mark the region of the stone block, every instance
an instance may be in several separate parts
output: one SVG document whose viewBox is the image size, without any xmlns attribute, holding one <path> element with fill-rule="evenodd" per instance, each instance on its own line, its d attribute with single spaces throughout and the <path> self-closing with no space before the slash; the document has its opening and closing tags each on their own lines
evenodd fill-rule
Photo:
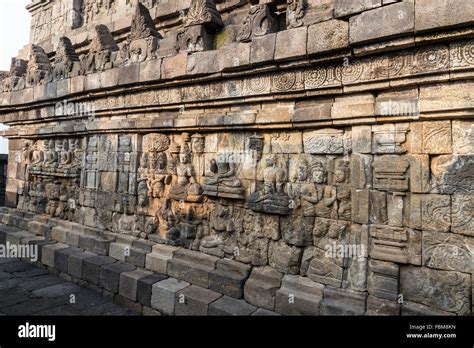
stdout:
<svg viewBox="0 0 474 348">
<path fill-rule="evenodd" d="M 399 281 L 399 268 L 397 264 L 382 261 L 370 260 L 369 263 L 368 286 L 368 293 L 379 298 L 395 301 L 398 297 Z"/>
<path fill-rule="evenodd" d="M 464 25 L 471 25 L 474 21 L 474 3 L 469 0 L 460 0 L 456 1 L 444 0 L 416 0 L 415 5 L 416 17 L 415 28 L 417 32 L 432 30 L 438 30 L 441 28 Z"/>
<path fill-rule="evenodd" d="M 356 44 L 365 43 L 379 39 L 386 39 L 399 36 L 406 34 L 413 33 L 415 28 L 415 14 L 413 2 L 402 2 L 389 5 L 379 8 L 367 11 L 350 18 L 349 22 L 350 44 Z"/>
<path fill-rule="evenodd" d="M 210 51 L 196 52 L 188 56 L 187 63 L 187 75 L 204 74 L 210 74 L 219 71 L 219 59 L 218 50 Z"/>
<path fill-rule="evenodd" d="M 363 224 L 368 223 L 369 219 L 369 190 L 365 189 L 362 190 L 352 189 L 351 198 L 352 196 L 352 221 Z"/>
<path fill-rule="evenodd" d="M 282 315 L 273 311 L 268 310 L 260 308 L 259 308 L 254 312 L 253 312 L 252 316 L 280 316 Z"/>
<path fill-rule="evenodd" d="M 151 307 L 152 287 L 155 283 L 167 279 L 167 277 L 161 274 L 151 274 L 151 275 L 138 279 L 137 284 L 137 298 L 138 302 L 144 306 Z"/>
<path fill-rule="evenodd" d="M 109 247 L 109 256 L 121 261 L 125 261 L 126 257 L 126 255 L 130 253 L 131 246 L 127 244 L 117 243 L 111 243 Z"/>
<path fill-rule="evenodd" d="M 269 265 L 274 268 L 278 271 L 287 274 L 298 274 L 299 272 L 303 249 L 295 246 L 289 245 L 282 240 L 278 241 L 271 241 L 269 247 Z"/>
<path fill-rule="evenodd" d="M 54 268 L 59 271 L 63 273 L 68 273 L 68 265 L 69 255 L 77 253 L 81 253 L 81 250 L 76 248 L 72 248 L 60 249 L 55 250 L 54 263 Z"/>
<path fill-rule="evenodd" d="M 121 273 L 133 271 L 136 267 L 127 263 L 123 262 L 116 262 L 111 264 L 107 264 L 101 267 L 99 278 L 99 286 L 108 291 L 115 294 L 119 292 L 120 277 Z"/>
<path fill-rule="evenodd" d="M 401 315 L 404 316 L 453 316 L 457 314 L 444 311 L 431 307 L 409 301 L 404 301 L 401 306 Z"/>
<path fill-rule="evenodd" d="M 168 279 L 155 283 L 152 287 L 151 307 L 157 310 L 161 313 L 167 315 L 174 315 L 175 311 L 176 293 L 191 285 L 189 283 L 172 278 L 168 278 Z"/>
<path fill-rule="evenodd" d="M 405 266 L 400 268 L 400 288 L 405 300 L 421 304 L 437 310 L 454 313 L 460 315 L 468 315 L 471 310 L 470 302 L 471 290 L 471 282 L 470 275 L 458 272 L 436 270 L 423 267 Z"/>
<path fill-rule="evenodd" d="M 282 286 L 276 293 L 276 303 L 275 310 L 280 313 L 286 315 L 319 315 L 319 307 L 323 297 L 323 292 L 324 286 L 304 277 L 291 275 L 285 275 L 282 280 Z"/>
<path fill-rule="evenodd" d="M 161 59 L 155 59 L 153 60 L 149 60 L 141 63 L 140 65 L 139 78 L 140 82 L 152 81 L 156 81 L 160 79 L 161 77 Z"/>
<path fill-rule="evenodd" d="M 209 286 L 209 273 L 214 270 L 217 262 L 220 258 L 185 249 L 180 249 L 173 253 L 173 257 L 168 264 L 168 275 L 187 282 L 206 288 Z"/>
<path fill-rule="evenodd" d="M 139 279 L 147 277 L 154 273 L 141 269 L 137 269 L 132 271 L 126 272 L 120 274 L 120 279 L 119 294 L 124 297 L 132 301 L 137 301 L 137 293 L 138 283 Z"/>
<path fill-rule="evenodd" d="M 45 265 L 50 267 L 53 268 L 55 267 L 55 256 L 57 251 L 62 249 L 66 249 L 70 247 L 69 246 L 61 243 L 57 243 L 55 244 L 47 245 L 43 246 L 42 250 L 41 263 Z"/>
<path fill-rule="evenodd" d="M 181 53 L 171 57 L 167 57 L 163 59 L 161 69 L 161 79 L 171 79 L 183 76 L 187 74 L 187 53 Z"/>
<path fill-rule="evenodd" d="M 208 315 L 221 316 L 249 316 L 257 310 L 258 308 L 242 300 L 238 300 L 227 296 L 223 296 L 214 302 L 209 305 Z"/>
<path fill-rule="evenodd" d="M 243 286 L 250 273 L 251 267 L 248 265 L 226 259 L 223 259 L 217 262 L 216 269 L 210 272 L 209 277 L 209 289 L 213 290 L 225 295 L 236 298 L 240 298 L 243 297 Z"/>
<path fill-rule="evenodd" d="M 358 292 L 345 289 L 342 289 L 326 286 L 324 290 L 324 295 L 323 300 L 320 305 L 320 315 L 362 315 L 365 313 L 367 293 Z"/>
<path fill-rule="evenodd" d="M 474 154 L 474 122 L 470 121 L 465 121 L 453 120 L 452 123 L 453 152 L 453 153 L 458 154 Z"/>
<path fill-rule="evenodd" d="M 235 69 L 240 67 L 245 66 L 250 64 L 250 43 L 233 43 L 222 48 L 218 50 L 218 65 L 220 72 L 228 69 Z"/>
<path fill-rule="evenodd" d="M 42 260 L 42 251 L 44 246 L 49 245 L 55 244 L 57 243 L 56 241 L 44 240 L 32 240 L 27 244 L 37 246 L 38 250 L 38 260 Z M 0 243 L 5 243 L 1 236 L 2 234 L 1 230 L 0 232 Z"/>
<path fill-rule="evenodd" d="M 125 261 L 134 265 L 141 268 L 144 268 L 147 254 L 147 252 L 143 250 L 138 248 L 132 247 L 129 251 L 129 255 L 125 255 Z"/>
<path fill-rule="evenodd" d="M 119 68 L 118 79 L 118 81 L 119 85 L 130 84 L 138 83 L 140 78 L 140 64 L 130 64 L 132 65 L 121 67 Z"/>
<path fill-rule="evenodd" d="M 276 291 L 280 288 L 283 275 L 271 267 L 267 266 L 263 267 L 259 267 L 253 268 L 251 274 L 244 287 L 244 297 L 246 301 L 258 307 L 270 310 L 275 310 L 275 303 Z"/>
<path fill-rule="evenodd" d="M 254 64 L 273 61 L 275 52 L 276 40 L 276 33 L 271 33 L 266 35 L 258 37 L 254 37 L 252 40 L 251 47 L 250 59 L 252 64 Z"/>
<path fill-rule="evenodd" d="M 276 39 L 275 60 L 294 59 L 303 57 L 307 55 L 307 27 L 299 27 L 301 28 L 290 29 L 278 32 Z"/>
<path fill-rule="evenodd" d="M 342 49 L 349 46 L 349 26 L 347 22 L 337 19 L 326 21 L 309 26 L 308 31 L 308 44 L 307 49 L 309 55 L 326 53 Z"/>
<path fill-rule="evenodd" d="M 344 97 L 337 97 L 332 107 L 331 117 L 334 119 L 352 118 L 361 117 L 366 117 L 375 115 L 375 99 L 373 95 L 369 93 L 365 94 L 361 94 L 352 96 Z M 344 83 L 344 76 L 343 81 Z"/>
<path fill-rule="evenodd" d="M 391 301 L 368 295 L 367 300 L 367 310 L 365 315 L 376 316 L 400 316 L 400 304 L 395 301 Z"/>
<path fill-rule="evenodd" d="M 216 292 L 196 286 L 192 285 L 180 291 L 176 294 L 175 315 L 180 316 L 204 316 L 208 315 L 209 305 L 216 300 L 223 296 Z"/>
<path fill-rule="evenodd" d="M 146 259 L 146 268 L 153 271 L 163 274 L 167 274 L 168 263 L 172 259 L 174 252 L 179 248 L 171 246 L 158 244 L 153 247 L 152 253 L 147 254 Z"/>
<path fill-rule="evenodd" d="M 473 255 L 474 245 L 474 238 L 457 234 L 428 231 L 422 231 L 422 262 L 424 266 L 437 269 L 457 271 L 467 273 L 472 273 L 474 270 L 474 259 Z"/>
<path fill-rule="evenodd" d="M 55 240 L 61 243 L 65 243 L 66 239 L 66 235 L 67 231 L 65 228 L 59 226 L 55 226 L 57 227 L 52 228 L 51 233 L 51 239 Z"/>
<path fill-rule="evenodd" d="M 305 122 L 329 120 L 331 119 L 331 111 L 333 99 L 324 99 L 314 102 L 298 102 L 295 107 L 292 117 L 292 122 Z"/>
<path fill-rule="evenodd" d="M 109 257 L 103 256 L 97 256 L 95 257 L 87 258 L 83 260 L 82 269 L 83 280 L 95 285 L 99 285 L 99 281 L 101 268 L 105 265 L 110 264 L 115 262 L 115 259 Z"/>
<path fill-rule="evenodd" d="M 341 17 L 345 17 L 382 6 L 382 0 L 336 0 L 334 6 L 334 17 L 338 18 Z"/>
<path fill-rule="evenodd" d="M 96 257 L 97 255 L 93 253 L 86 251 L 87 252 L 80 253 L 76 253 L 72 254 L 69 256 L 68 265 L 68 273 L 72 276 L 78 279 L 83 279 L 83 261 L 88 258 Z"/>
</svg>

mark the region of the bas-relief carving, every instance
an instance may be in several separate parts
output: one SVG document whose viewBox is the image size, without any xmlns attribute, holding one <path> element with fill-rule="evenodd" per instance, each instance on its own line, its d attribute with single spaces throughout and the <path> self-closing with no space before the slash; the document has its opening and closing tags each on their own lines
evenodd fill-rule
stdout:
<svg viewBox="0 0 474 348">
<path fill-rule="evenodd" d="M 417 157 L 411 157 L 406 135 L 412 130 L 403 126 L 401 135 L 390 126 L 382 127 L 374 126 L 371 131 L 359 133 L 354 137 L 351 128 L 304 131 L 297 137 L 291 132 L 266 132 L 242 135 L 237 133 L 215 134 L 147 134 L 95 135 L 82 139 L 46 139 L 25 142 L 19 158 L 26 166 L 18 208 L 67 220 L 84 221 L 83 209 L 91 206 L 95 213 L 93 226 L 162 243 L 190 248 L 211 255 L 228 258 L 258 266 L 269 265 L 284 273 L 305 276 L 318 283 L 366 292 L 368 259 L 469 274 L 472 244 L 472 195 L 461 192 L 450 195 L 412 192 L 411 168 Z M 373 160 L 361 163 L 372 176 L 365 179 L 361 192 L 367 189 L 370 202 L 364 202 L 354 186 L 360 174 L 353 162 L 361 154 L 353 153 L 350 139 L 358 141 L 353 151 L 363 150 Z M 338 247 L 364 247 L 358 255 L 331 255 L 327 250 L 332 246 L 335 252 Z M 251 152 L 252 163 L 240 163 L 226 152 Z M 302 146 L 291 146 L 284 139 L 300 139 Z M 363 210 L 368 218 L 363 222 L 358 221 Z M 121 174 L 126 174 L 126 181 L 121 181 Z M 432 169 L 440 170 L 436 162 Z M 374 210 L 373 204 L 381 205 Z"/>
</svg>

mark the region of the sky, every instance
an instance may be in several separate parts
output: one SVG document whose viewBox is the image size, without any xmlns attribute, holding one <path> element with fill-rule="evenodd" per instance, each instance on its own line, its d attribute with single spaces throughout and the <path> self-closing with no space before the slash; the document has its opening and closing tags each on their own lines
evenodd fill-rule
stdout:
<svg viewBox="0 0 474 348">
<path fill-rule="evenodd" d="M 19 50 L 29 43 L 29 36 L 31 19 L 30 14 L 25 8 L 32 0 L 0 0 L 0 70 L 9 70 L 12 57 L 17 56 Z M 8 153 L 8 141 L 4 138 L 0 136 L 0 153 Z M 0 130 L 2 130 L 6 127 L 0 123 Z"/>
</svg>

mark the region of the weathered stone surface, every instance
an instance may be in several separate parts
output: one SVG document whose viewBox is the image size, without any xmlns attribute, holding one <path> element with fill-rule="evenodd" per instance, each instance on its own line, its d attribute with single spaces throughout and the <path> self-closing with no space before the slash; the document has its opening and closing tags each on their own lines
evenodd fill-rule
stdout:
<svg viewBox="0 0 474 348">
<path fill-rule="evenodd" d="M 70 255 L 76 253 L 80 253 L 81 251 L 80 249 L 74 248 L 69 248 L 65 249 L 59 249 L 55 250 L 54 261 L 54 268 L 60 271 L 60 272 L 67 273 L 68 271 L 68 263 Z"/>
<path fill-rule="evenodd" d="M 287 315 L 319 315 L 319 305 L 323 298 L 323 293 L 324 285 L 319 284 L 312 281 L 310 279 L 298 276 L 285 275 L 282 280 L 282 286 L 276 293 L 276 303 L 275 310 L 280 313 Z"/>
<path fill-rule="evenodd" d="M 359 15 L 350 18 L 349 25 L 350 41 L 352 44 L 357 43 L 365 43 L 377 39 L 394 37 L 414 32 L 415 26 L 415 12 L 413 3 L 409 2 L 402 2 L 367 11 Z M 379 24 L 384 22 L 384 26 Z"/>
<path fill-rule="evenodd" d="M 72 276 L 78 279 L 83 279 L 83 268 L 84 260 L 88 258 L 92 258 L 97 256 L 98 255 L 87 251 L 83 253 L 76 253 L 72 254 L 69 256 L 68 265 L 68 273 Z"/>
<path fill-rule="evenodd" d="M 145 306 L 151 307 L 152 288 L 154 284 L 168 278 L 161 274 L 151 274 L 153 275 L 146 276 L 138 279 L 137 284 L 137 298 L 138 302 Z"/>
<path fill-rule="evenodd" d="M 53 268 L 55 267 L 55 257 L 58 251 L 62 249 L 66 249 L 70 247 L 66 245 L 61 243 L 57 243 L 55 244 L 47 245 L 43 246 L 42 251 L 42 257 L 41 261 L 43 264 Z"/>
<path fill-rule="evenodd" d="M 307 36 L 308 32 L 307 27 L 300 27 L 302 28 L 291 29 L 283 31 L 278 32 L 276 38 L 275 60 L 292 59 L 301 57 L 306 56 L 307 52 Z"/>
<path fill-rule="evenodd" d="M 203 316 L 208 315 L 208 312 L 210 304 L 215 301 L 223 295 L 216 292 L 196 286 L 192 285 L 180 291 L 176 294 L 175 315 L 182 316 Z"/>
<path fill-rule="evenodd" d="M 209 273 L 214 270 L 217 262 L 219 258 L 192 251 L 181 249 L 173 253 L 173 258 L 169 260 L 167 274 L 172 277 L 206 288 L 209 286 Z"/>
<path fill-rule="evenodd" d="M 238 300 L 227 296 L 223 296 L 209 305 L 208 315 L 221 316 L 249 316 L 257 310 L 258 308 L 242 300 Z"/>
<path fill-rule="evenodd" d="M 308 54 L 321 54 L 345 48 L 349 46 L 349 26 L 347 22 L 340 20 L 331 20 L 329 21 L 321 22 L 308 27 L 308 47 L 307 45 Z"/>
<path fill-rule="evenodd" d="M 269 264 L 274 268 L 280 272 L 287 274 L 298 274 L 300 266 L 301 258 L 303 253 L 303 249 L 295 246 L 291 246 L 287 244 L 283 241 L 275 242 L 271 241 L 269 249 Z"/>
<path fill-rule="evenodd" d="M 450 233 L 446 233 L 427 231 L 423 231 L 422 239 L 423 245 L 422 253 L 423 257 L 423 265 L 432 268 L 457 271 L 467 273 L 474 271 L 474 259 L 473 255 L 474 245 L 474 238 Z"/>
<path fill-rule="evenodd" d="M 371 94 L 360 94 L 352 96 L 343 98 L 336 98 L 332 108 L 331 117 L 334 119 L 341 119 L 361 117 L 367 117 L 375 115 L 375 97 Z"/>
<path fill-rule="evenodd" d="M 224 259 L 217 262 L 216 269 L 210 272 L 209 277 L 209 289 L 216 291 L 222 294 L 236 298 L 240 298 L 243 297 L 243 287 L 250 273 L 251 267 L 242 263 Z"/>
<path fill-rule="evenodd" d="M 270 34 L 253 38 L 251 45 L 251 51 L 250 55 L 251 55 L 250 59 L 252 64 L 260 63 L 265 62 L 272 61 L 274 57 L 276 44 L 276 33 L 272 33 Z"/>
<path fill-rule="evenodd" d="M 274 310 L 275 306 L 275 300 L 276 292 L 281 285 L 282 274 L 272 268 L 267 266 L 268 267 L 257 267 L 253 269 L 251 274 L 244 287 L 244 297 L 246 301 L 258 307 L 270 310 Z"/>
<path fill-rule="evenodd" d="M 115 262 L 115 260 L 109 257 L 103 256 L 94 256 L 96 257 L 86 258 L 82 260 L 82 267 L 83 271 L 82 273 L 83 277 L 82 279 L 90 283 L 95 285 L 99 285 L 100 274 L 102 266 L 110 264 Z"/>
<path fill-rule="evenodd" d="M 400 305 L 395 301 L 391 301 L 383 299 L 373 296 L 369 295 L 367 298 L 367 310 L 365 315 L 376 316 L 396 316 L 400 315 Z"/>
<path fill-rule="evenodd" d="M 324 295 L 323 300 L 320 304 L 320 309 L 321 315 L 362 315 L 365 313 L 366 305 L 366 300 L 367 294 L 344 289 L 339 289 L 327 286 L 324 289 Z"/>
<path fill-rule="evenodd" d="M 154 273 L 141 269 L 136 269 L 136 270 L 120 273 L 120 279 L 119 294 L 124 297 L 130 300 L 135 302 L 137 301 L 137 297 L 138 281 L 143 278 L 148 277 Z"/>
<path fill-rule="evenodd" d="M 179 291 L 191 285 L 183 281 L 180 281 L 174 278 L 168 278 L 168 279 L 155 283 L 152 287 L 151 307 L 166 315 L 174 315 L 175 311 L 175 307 L 176 295 Z"/>
<path fill-rule="evenodd" d="M 153 249 L 152 253 L 147 254 L 146 259 L 146 268 L 153 271 L 163 274 L 167 274 L 168 262 L 173 258 L 173 254 L 178 248 L 170 246 L 157 244 Z"/>
<path fill-rule="evenodd" d="M 471 24 L 474 12 L 474 6 L 469 0 L 463 0 L 455 2 L 451 2 L 447 0 L 437 0 L 431 1 L 427 0 L 415 1 L 416 20 L 415 25 L 416 31 L 422 31 L 436 29 L 444 27 L 460 25 L 466 25 Z"/>
<path fill-rule="evenodd" d="M 399 286 L 399 268 L 397 264 L 382 261 L 370 260 L 369 263 L 368 288 L 368 293 L 376 297 L 393 301 L 397 299 Z"/>
<path fill-rule="evenodd" d="M 401 315 L 406 316 L 452 316 L 456 315 L 456 314 L 440 310 L 432 307 L 426 306 L 421 304 L 408 301 L 404 301 L 401 306 Z"/>
<path fill-rule="evenodd" d="M 434 159 L 431 164 L 431 169 L 433 177 L 433 185 L 439 192 L 444 194 L 463 193 L 472 194 L 474 191 L 473 187 L 474 181 L 472 174 L 474 167 L 474 156 L 470 155 L 448 155 L 444 156 L 439 156 Z"/>
<path fill-rule="evenodd" d="M 0 72 L 0 118 L 9 128 L 1 134 L 10 140 L 5 199 L 9 208 L 0 208 L 0 242 L 38 246 L 41 261 L 67 280 L 74 280 L 138 313 L 159 314 L 152 306 L 153 287 L 170 274 L 193 285 L 191 295 L 210 290 L 237 300 L 249 298 L 248 311 L 256 305 L 291 314 L 396 314 L 467 313 L 446 301 L 426 300 L 437 296 L 408 289 L 409 299 L 400 291 L 400 271 L 414 265 L 437 275 L 433 293 L 441 293 L 455 282 L 449 276 L 444 279 L 439 272 L 472 276 L 468 296 L 463 291 L 457 301 L 472 309 L 472 303 L 473 165 L 473 47 L 470 32 L 472 6 L 461 0 L 450 6 L 447 1 L 380 0 L 238 1 L 141 1 L 87 1 L 72 10 L 53 0 L 27 6 L 32 14 L 31 43 L 14 58 L 9 72 Z M 141 278 L 127 277 L 120 293 L 119 275 L 135 270 L 131 266 L 159 273 Z M 180 286 L 169 286 L 163 304 L 173 314 Z M 312 300 L 311 282 L 329 288 L 324 299 Z M 195 295 L 194 312 L 209 313 L 210 302 Z M 239 313 L 237 302 L 225 300 L 215 311 Z M 20 285 L 0 270 L 7 289 Z M 30 271 L 14 263 L 7 268 L 26 275 Z M 297 294 L 296 306 L 283 300 Z M 45 286 L 40 280 L 27 286 Z M 49 239 L 60 242 L 51 247 Z"/>
<path fill-rule="evenodd" d="M 101 267 L 99 278 L 99 286 L 106 290 L 116 294 L 119 292 L 120 279 L 120 275 L 125 272 L 133 271 L 136 267 L 127 263 L 123 262 L 115 262 L 117 263 L 108 264 Z"/>
<path fill-rule="evenodd" d="M 382 6 L 382 0 L 336 0 L 334 7 L 334 15 L 336 18 L 356 14 L 368 10 L 378 7 Z"/>
<path fill-rule="evenodd" d="M 418 267 L 409 266 L 400 268 L 400 291 L 406 300 L 422 304 L 438 310 L 464 315 L 469 313 L 471 309 L 469 299 L 471 295 L 470 290 L 470 276 L 459 272 L 435 270 L 423 267 Z"/>
</svg>

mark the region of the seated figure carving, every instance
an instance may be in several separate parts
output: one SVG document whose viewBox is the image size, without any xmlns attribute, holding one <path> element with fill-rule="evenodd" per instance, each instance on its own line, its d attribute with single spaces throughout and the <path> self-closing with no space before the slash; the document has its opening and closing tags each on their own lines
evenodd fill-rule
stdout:
<svg viewBox="0 0 474 348">
<path fill-rule="evenodd" d="M 276 166 L 274 158 L 271 157 L 266 159 L 266 167 L 263 172 L 264 186 L 263 190 L 252 193 L 249 197 L 248 203 L 250 208 L 251 209 L 258 212 L 263 212 L 271 214 L 287 215 L 290 211 L 289 204 L 289 196 L 284 191 L 287 174 L 285 169 Z"/>
<path fill-rule="evenodd" d="M 204 194 L 209 196 L 227 198 L 244 199 L 244 190 L 240 181 L 236 176 L 237 172 L 235 163 L 225 160 L 227 159 L 219 158 L 217 159 L 211 159 L 210 166 L 211 173 L 204 179 Z"/>
</svg>

